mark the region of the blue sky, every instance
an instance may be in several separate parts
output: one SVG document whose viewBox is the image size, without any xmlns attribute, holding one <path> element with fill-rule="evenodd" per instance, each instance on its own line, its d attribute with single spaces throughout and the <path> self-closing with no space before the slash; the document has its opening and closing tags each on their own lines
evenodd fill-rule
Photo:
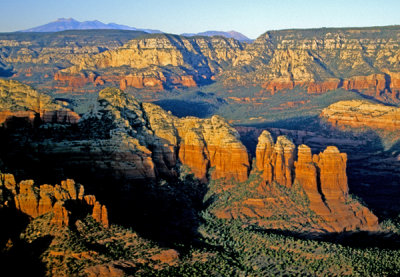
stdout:
<svg viewBox="0 0 400 277">
<path fill-rule="evenodd" d="M 0 0 L 1 13 L 0 20 L 0 32 L 7 32 L 30 28 L 50 22 L 62 17 L 67 18 L 71 17 L 80 21 L 93 20 L 97 19 L 105 23 L 113 22 L 134 27 L 158 29 L 170 33 L 197 32 L 209 30 L 221 30 L 225 31 L 234 30 L 241 32 L 251 38 L 255 38 L 266 31 L 271 30 L 290 28 L 373 26 L 393 25 L 400 24 L 400 0 L 285 0 L 199 0 L 195 1 L 183 0 L 70 0 Z"/>
</svg>

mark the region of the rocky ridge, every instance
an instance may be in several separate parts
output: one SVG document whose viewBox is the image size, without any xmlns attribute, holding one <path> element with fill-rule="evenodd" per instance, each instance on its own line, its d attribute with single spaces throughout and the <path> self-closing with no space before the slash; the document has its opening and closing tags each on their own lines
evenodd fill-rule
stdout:
<svg viewBox="0 0 400 277">
<path fill-rule="evenodd" d="M 31 218 L 35 218 L 48 213 L 53 213 L 51 223 L 61 227 L 70 225 L 71 221 L 75 220 L 80 216 L 85 216 L 85 211 L 93 216 L 96 221 L 102 224 L 106 227 L 109 225 L 107 208 L 99 203 L 94 195 L 85 195 L 83 186 L 75 183 L 73 179 L 62 180 L 60 185 L 53 185 L 44 184 L 36 187 L 33 180 L 24 180 L 17 183 L 12 174 L 0 174 L 0 209 L 5 207 L 14 208 Z"/>
</svg>

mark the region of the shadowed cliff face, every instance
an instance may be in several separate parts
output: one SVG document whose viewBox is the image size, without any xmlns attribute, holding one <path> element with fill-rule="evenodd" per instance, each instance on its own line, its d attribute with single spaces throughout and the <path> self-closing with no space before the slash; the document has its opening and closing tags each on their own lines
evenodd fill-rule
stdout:
<svg viewBox="0 0 400 277">
<path fill-rule="evenodd" d="M 111 173 L 116 177 L 130 180 L 164 178 L 177 177 L 177 163 L 187 166 L 200 180 L 207 181 L 210 169 L 214 169 L 212 174 L 213 178 L 232 177 L 242 181 L 247 178 L 249 167 L 247 151 L 238 138 L 238 133 L 232 128 L 220 117 L 214 116 L 210 119 L 201 119 L 190 117 L 181 119 L 169 114 L 156 105 L 138 102 L 131 96 L 114 89 L 107 89 L 100 92 L 97 106 L 90 112 L 82 116 L 79 126 L 81 133 L 75 135 L 76 139 L 68 139 L 49 144 L 45 142 L 39 144 L 42 152 L 48 155 L 64 155 L 71 167 L 81 166 L 89 168 L 95 166 Z M 82 152 L 82 148 L 87 149 Z"/>
</svg>

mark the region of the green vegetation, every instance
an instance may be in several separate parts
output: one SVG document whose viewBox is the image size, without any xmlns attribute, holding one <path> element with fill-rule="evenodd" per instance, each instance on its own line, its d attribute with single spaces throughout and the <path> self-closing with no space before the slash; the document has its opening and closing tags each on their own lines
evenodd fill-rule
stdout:
<svg viewBox="0 0 400 277">
<path fill-rule="evenodd" d="M 286 276 L 290 275 L 313 276 L 395 276 L 400 274 L 400 250 L 372 248 L 355 248 L 318 240 L 296 238 L 288 232 L 279 232 L 263 229 L 239 220 L 226 220 L 218 219 L 205 210 L 202 214 L 202 223 L 199 229 L 200 236 L 197 242 L 181 245 L 179 259 L 176 263 L 169 265 L 155 259 L 155 256 L 163 251 L 157 244 L 142 238 L 129 229 L 113 225 L 107 230 L 89 217 L 82 221 L 78 221 L 75 228 L 61 229 L 51 227 L 48 222 L 50 215 L 40 217 L 31 222 L 21 236 L 21 240 L 30 245 L 48 236 L 52 236 L 51 243 L 41 256 L 49 274 L 63 274 L 83 276 L 86 269 L 100 265 L 117 263 L 127 275 L 142 276 Z"/>
</svg>

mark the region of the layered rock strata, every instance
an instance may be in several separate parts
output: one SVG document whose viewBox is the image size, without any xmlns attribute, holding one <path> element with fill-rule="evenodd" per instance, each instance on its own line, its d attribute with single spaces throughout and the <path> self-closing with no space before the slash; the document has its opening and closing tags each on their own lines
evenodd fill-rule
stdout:
<svg viewBox="0 0 400 277">
<path fill-rule="evenodd" d="M 72 218 L 76 218 L 80 216 L 84 216 L 85 211 L 92 214 L 93 218 L 98 222 L 107 227 L 109 225 L 107 208 L 99 203 L 94 195 L 85 195 L 83 186 L 75 183 L 73 179 L 62 180 L 60 185 L 51 185 L 45 184 L 38 186 L 34 185 L 34 180 L 25 180 L 17 183 L 12 174 L 0 174 L 0 189 L 2 197 L 0 207 L 12 207 L 33 219 L 44 214 L 51 213 L 53 214 L 51 222 L 61 227 L 69 225 Z M 82 212 L 82 215 L 77 214 Z"/>
</svg>

